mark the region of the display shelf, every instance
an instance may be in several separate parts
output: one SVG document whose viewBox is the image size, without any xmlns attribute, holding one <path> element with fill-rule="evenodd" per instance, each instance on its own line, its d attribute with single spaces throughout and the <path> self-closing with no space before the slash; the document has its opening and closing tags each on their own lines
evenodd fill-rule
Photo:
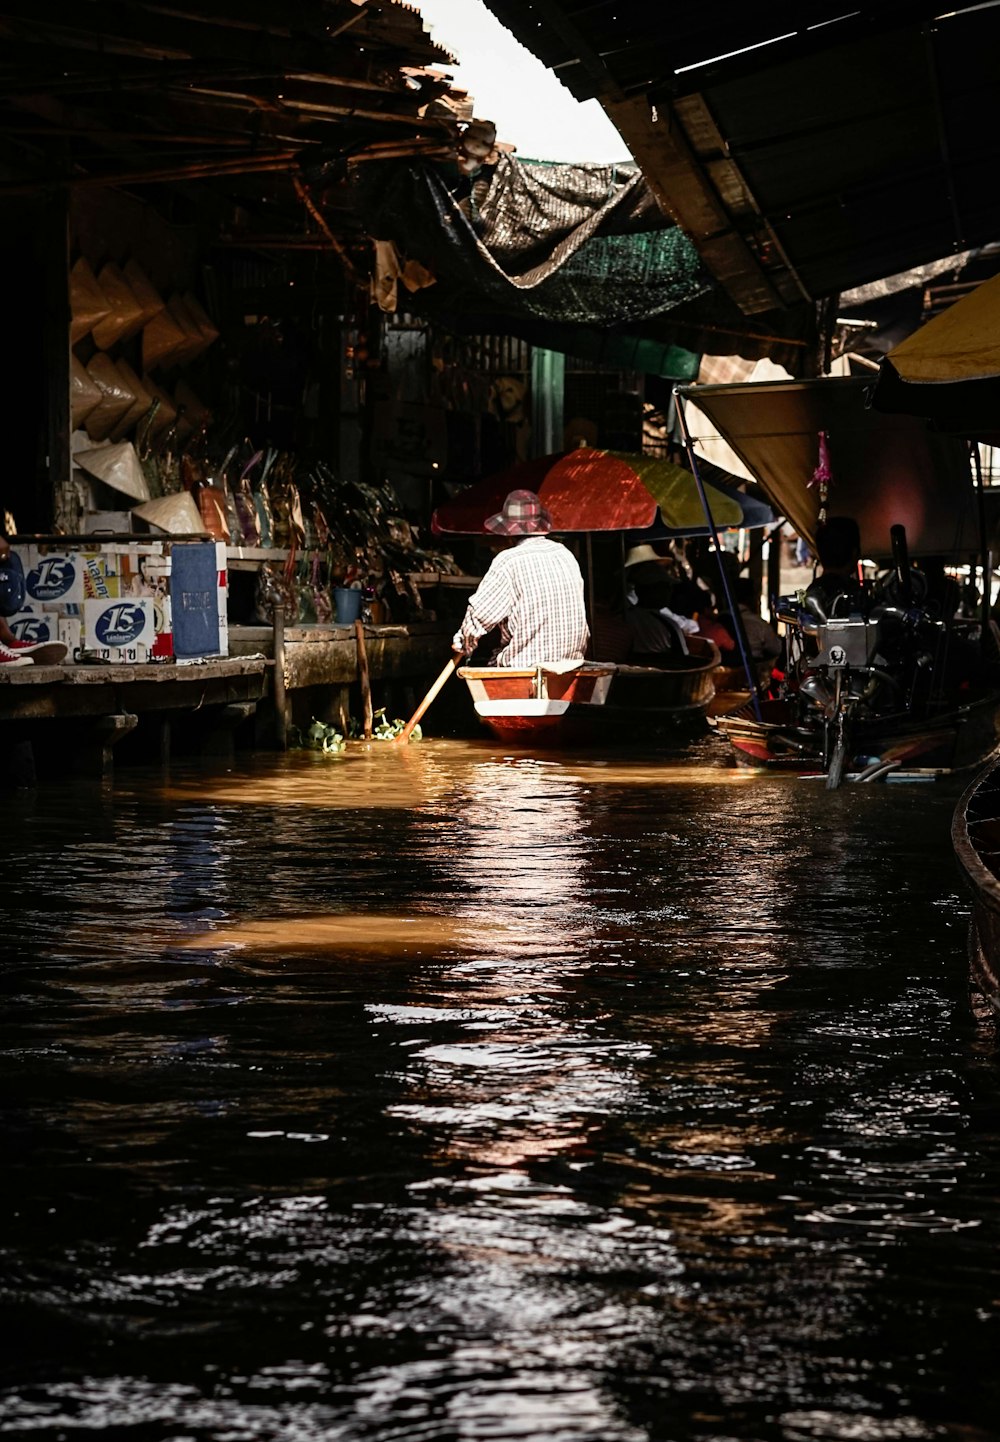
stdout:
<svg viewBox="0 0 1000 1442">
<path fill-rule="evenodd" d="M 288 548 L 247 547 L 227 545 L 227 565 L 230 570 L 254 570 L 263 562 L 272 561 L 283 562 L 288 560 L 289 552 Z"/>
<path fill-rule="evenodd" d="M 409 573 L 409 579 L 416 585 L 420 587 L 440 586 L 445 587 L 473 589 L 479 585 L 482 577 L 476 576 L 434 572 L 423 572 L 419 573 Z"/>
</svg>

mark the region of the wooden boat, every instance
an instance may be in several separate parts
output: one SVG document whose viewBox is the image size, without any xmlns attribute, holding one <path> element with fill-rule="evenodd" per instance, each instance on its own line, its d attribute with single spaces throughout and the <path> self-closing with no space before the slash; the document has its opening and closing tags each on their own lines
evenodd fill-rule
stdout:
<svg viewBox="0 0 1000 1442">
<path fill-rule="evenodd" d="M 778 600 L 777 615 L 785 627 L 787 662 L 782 694 L 713 718 L 710 723 L 730 741 L 737 762 L 767 769 L 825 772 L 828 789 L 835 789 L 847 775 L 866 780 L 901 766 L 952 772 L 983 764 L 1000 741 L 1000 672 L 996 660 L 996 637 L 978 621 L 941 618 L 939 605 L 922 605 L 927 583 L 918 588 L 909 563 L 903 527 L 891 528 L 895 569 L 877 597 L 844 592 L 825 604 L 820 596 L 788 597 Z"/>
<path fill-rule="evenodd" d="M 849 747 L 842 759 L 842 771 L 858 773 L 876 766 L 917 767 L 952 772 L 979 766 L 993 753 L 1000 739 L 1000 695 L 993 694 L 919 718 L 903 713 L 854 721 L 851 729 Z M 759 720 L 749 702 L 733 712 L 712 718 L 710 724 L 730 742 L 737 763 L 764 769 L 805 772 L 829 770 L 835 741 L 832 729 L 805 719 L 798 703 L 793 699 L 761 701 Z"/>
<path fill-rule="evenodd" d="M 995 761 L 986 772 L 978 776 L 959 801 L 952 823 L 952 840 L 957 862 L 972 892 L 973 910 L 969 928 L 969 960 L 973 983 L 994 1008 L 1000 1013 L 1000 761 Z"/>
<path fill-rule="evenodd" d="M 748 686 L 746 672 L 742 666 L 721 664 L 713 675 L 715 694 L 708 713 L 710 718 L 740 711 L 751 702 L 751 692 Z M 767 692 L 771 682 L 773 663 L 769 661 L 753 660 L 751 666 L 757 695 L 763 697 Z"/>
<path fill-rule="evenodd" d="M 716 644 L 701 637 L 690 637 L 688 655 L 671 657 L 656 667 L 592 661 L 545 663 L 530 668 L 460 667 L 457 674 L 467 683 L 478 717 L 500 740 L 523 747 L 552 747 L 618 743 L 631 737 L 637 724 L 644 728 L 644 735 L 704 718 L 714 697 L 713 675 L 720 662 Z"/>
</svg>

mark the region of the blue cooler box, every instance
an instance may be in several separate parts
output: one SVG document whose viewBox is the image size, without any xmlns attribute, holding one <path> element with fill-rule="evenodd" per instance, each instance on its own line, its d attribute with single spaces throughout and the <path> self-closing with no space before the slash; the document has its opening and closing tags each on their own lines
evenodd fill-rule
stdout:
<svg viewBox="0 0 1000 1442">
<path fill-rule="evenodd" d="M 228 629 L 226 615 L 226 570 L 225 547 L 213 541 L 174 543 L 171 549 L 170 590 L 174 656 L 178 661 L 228 655 Z"/>
</svg>

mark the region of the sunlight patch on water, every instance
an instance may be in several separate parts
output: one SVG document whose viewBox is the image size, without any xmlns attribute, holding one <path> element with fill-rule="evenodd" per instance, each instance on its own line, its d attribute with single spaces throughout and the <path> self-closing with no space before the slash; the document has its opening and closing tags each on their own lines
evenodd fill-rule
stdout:
<svg viewBox="0 0 1000 1442">
<path fill-rule="evenodd" d="M 372 950 L 382 954 L 412 955 L 417 951 L 435 952 L 458 945 L 468 936 L 469 926 L 458 919 L 428 915 L 376 915 L 356 913 L 347 915 L 291 916 L 257 919 L 182 939 L 175 944 L 182 950 L 246 949 L 254 951 L 282 953 L 323 949 L 351 952 Z"/>
</svg>

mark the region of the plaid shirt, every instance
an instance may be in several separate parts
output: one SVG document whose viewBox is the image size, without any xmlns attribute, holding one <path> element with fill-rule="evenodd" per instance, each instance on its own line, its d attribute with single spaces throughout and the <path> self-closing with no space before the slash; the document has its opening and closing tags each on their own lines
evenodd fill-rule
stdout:
<svg viewBox="0 0 1000 1442">
<path fill-rule="evenodd" d="M 582 575 L 576 559 L 566 547 L 542 534 L 521 539 L 513 548 L 499 553 L 469 601 L 466 615 L 452 645 L 468 655 L 485 633 L 499 625 L 503 644 L 493 663 L 508 667 L 532 666 L 544 662 L 583 658 L 589 635 L 585 612 Z"/>
</svg>

